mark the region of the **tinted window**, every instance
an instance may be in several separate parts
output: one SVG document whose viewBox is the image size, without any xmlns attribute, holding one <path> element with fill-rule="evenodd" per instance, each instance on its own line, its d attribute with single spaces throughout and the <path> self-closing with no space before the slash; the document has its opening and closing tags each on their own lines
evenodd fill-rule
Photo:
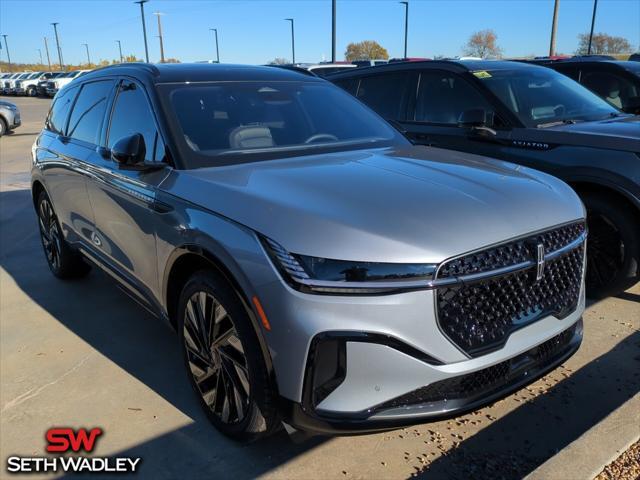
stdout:
<svg viewBox="0 0 640 480">
<path fill-rule="evenodd" d="M 252 82 L 227 82 L 185 85 L 159 85 L 168 107 L 174 111 L 167 116 L 178 121 L 174 128 L 183 140 L 185 155 L 191 168 L 248 161 L 265 160 L 287 156 L 400 144 L 405 144 L 397 133 L 380 118 L 371 112 L 344 91 L 325 82 L 256 81 Z"/>
<path fill-rule="evenodd" d="M 581 83 L 586 87 L 615 107 L 621 109 L 626 109 L 631 107 L 637 105 L 640 94 L 638 87 L 629 80 L 620 75 L 611 72 L 599 71 L 591 71 L 583 70 L 582 80 Z"/>
<path fill-rule="evenodd" d="M 376 75 L 362 78 L 357 93 L 357 98 L 365 103 L 386 119 L 401 120 L 405 118 L 405 109 L 408 96 L 408 91 L 409 75 L 405 72 L 391 72 L 391 73 Z"/>
<path fill-rule="evenodd" d="M 554 68 L 561 73 L 577 81 L 579 80 L 580 74 L 580 68 L 575 65 L 560 65 Z"/>
<path fill-rule="evenodd" d="M 576 82 L 556 71 L 543 67 L 530 67 L 511 70 L 502 70 L 474 72 L 479 81 L 489 89 L 527 126 L 535 127 L 539 126 L 543 127 L 569 121 L 592 120 L 607 118 L 619 112 L 603 100 Z"/>
<path fill-rule="evenodd" d="M 121 138 L 139 133 L 143 135 L 145 141 L 146 153 L 145 159 L 149 161 L 153 161 L 157 132 L 152 112 L 145 94 L 141 87 L 134 83 L 125 82 L 121 85 L 119 89 L 111 119 L 108 144 L 109 149 Z"/>
<path fill-rule="evenodd" d="M 98 139 L 104 117 L 106 107 L 113 83 L 111 80 L 87 83 L 83 85 L 70 117 L 67 136 L 75 139 L 80 140 L 94 144 L 98 143 Z"/>
<path fill-rule="evenodd" d="M 69 110 L 78 91 L 78 87 L 76 86 L 70 88 L 64 89 L 57 94 L 46 122 L 46 127 L 52 131 L 60 134 L 64 134 L 64 130 Z"/>
<path fill-rule="evenodd" d="M 473 109 L 483 109 L 491 118 L 492 114 L 492 107 L 475 88 L 462 78 L 447 72 L 423 72 L 420 79 L 414 121 L 443 124 L 457 124 L 462 112 Z"/>
<path fill-rule="evenodd" d="M 350 78 L 348 79 L 344 79 L 333 82 L 338 86 L 354 96 L 356 95 L 359 81 L 356 77 L 355 79 Z"/>
</svg>

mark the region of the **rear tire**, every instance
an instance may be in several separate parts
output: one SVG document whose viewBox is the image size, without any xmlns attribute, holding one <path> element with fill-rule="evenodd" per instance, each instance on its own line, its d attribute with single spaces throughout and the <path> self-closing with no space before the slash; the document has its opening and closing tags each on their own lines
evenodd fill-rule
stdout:
<svg viewBox="0 0 640 480">
<path fill-rule="evenodd" d="M 6 121 L 5 122 L 4 118 L 0 117 L 0 138 L 8 132 L 8 129 Z"/>
<path fill-rule="evenodd" d="M 177 322 L 180 343 L 189 380 L 198 397 L 201 406 L 210 420 L 219 431 L 234 439 L 247 442 L 266 436 L 276 430 L 280 424 L 275 405 L 275 397 L 257 336 L 246 311 L 235 293 L 221 276 L 212 271 L 204 270 L 193 274 L 183 288 L 178 305 Z"/>
<path fill-rule="evenodd" d="M 595 192 L 582 194 L 582 199 L 587 209 L 587 218 L 589 233 L 587 248 L 586 292 L 588 297 L 598 299 L 613 295 L 617 295 L 630 287 L 640 279 L 640 223 L 627 204 L 613 200 L 605 194 Z"/>
<path fill-rule="evenodd" d="M 52 273 L 57 277 L 61 279 L 66 279 L 79 278 L 87 275 L 91 268 L 82 258 L 80 254 L 72 250 L 64 239 L 60 225 L 53 209 L 53 206 L 46 192 L 42 191 L 38 196 L 37 205 L 37 211 L 41 240 L 47 262 Z"/>
</svg>

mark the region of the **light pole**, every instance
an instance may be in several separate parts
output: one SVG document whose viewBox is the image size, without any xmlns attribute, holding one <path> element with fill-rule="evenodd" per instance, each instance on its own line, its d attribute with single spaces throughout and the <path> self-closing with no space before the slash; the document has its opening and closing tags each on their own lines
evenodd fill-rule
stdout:
<svg viewBox="0 0 640 480">
<path fill-rule="evenodd" d="M 164 54 L 163 39 L 161 21 L 160 17 L 164 14 L 160 12 L 153 12 L 155 13 L 153 14 L 157 16 L 158 28 L 158 34 L 160 45 L 160 51 L 161 57 L 160 62 L 163 63 L 165 62 Z"/>
<path fill-rule="evenodd" d="M 47 59 L 49 70 L 50 71 L 52 71 L 49 52 L 47 39 L 46 35 L 44 38 L 44 42 Z"/>
<path fill-rule="evenodd" d="M 597 7 L 598 0 L 594 0 L 594 4 L 592 18 L 590 33 L 589 38 L 587 55 L 591 54 L 592 41 L 594 29 L 596 15 Z"/>
<path fill-rule="evenodd" d="M 86 50 L 87 58 L 87 63 L 89 67 L 91 63 L 90 58 L 88 44 L 86 43 L 81 44 L 84 46 L 85 46 Z"/>
<path fill-rule="evenodd" d="M 140 5 L 141 14 L 142 22 L 143 35 L 144 39 L 145 50 L 145 54 L 146 62 L 149 63 L 149 57 L 146 30 L 144 11 L 144 3 L 148 2 L 148 0 L 139 0 L 134 2 L 135 3 Z"/>
<path fill-rule="evenodd" d="M 114 40 L 118 43 L 120 59 L 120 63 L 123 63 L 123 58 L 121 45 L 121 41 L 119 40 Z"/>
<path fill-rule="evenodd" d="M 294 19 L 292 18 L 286 18 L 285 21 L 289 21 L 291 24 L 291 34 L 292 54 L 292 63 L 295 64 L 295 46 L 294 25 Z"/>
<path fill-rule="evenodd" d="M 336 0 L 332 0 L 332 54 L 331 58 L 332 63 L 336 63 Z"/>
<path fill-rule="evenodd" d="M 64 68 L 62 55 L 57 28 L 58 22 L 56 22 L 51 24 L 54 28 L 56 42 L 59 60 L 59 63 L 61 71 L 64 71 Z"/>
<path fill-rule="evenodd" d="M 43 60 L 42 53 L 41 49 L 37 48 L 39 49 L 35 49 L 39 52 L 40 62 L 41 65 L 44 65 Z"/>
<path fill-rule="evenodd" d="M 216 51 L 216 55 L 217 63 L 220 63 L 219 50 L 218 36 L 218 32 L 216 28 L 210 28 L 209 30 L 214 32 L 215 37 Z"/>
<path fill-rule="evenodd" d="M 408 24 L 409 6 L 409 2 L 407 1 L 402 1 L 398 3 L 405 5 L 405 18 L 404 39 L 404 58 L 407 58 L 407 54 L 408 32 Z"/>
<path fill-rule="evenodd" d="M 9 49 L 7 41 L 7 34 L 3 34 L 2 36 L 4 39 L 5 46 L 7 54 L 8 62 L 8 68 L 10 71 L 11 67 L 11 62 Z"/>
<path fill-rule="evenodd" d="M 555 55 L 556 34 L 557 28 L 558 13 L 559 9 L 559 4 L 560 0 L 555 0 L 553 16 L 552 25 L 550 45 L 549 52 L 549 56 L 551 57 Z"/>
</svg>

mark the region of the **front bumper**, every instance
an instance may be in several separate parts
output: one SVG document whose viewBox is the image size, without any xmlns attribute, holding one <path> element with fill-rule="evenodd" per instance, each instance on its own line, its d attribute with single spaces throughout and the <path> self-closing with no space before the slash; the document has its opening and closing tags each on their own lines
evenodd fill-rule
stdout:
<svg viewBox="0 0 640 480">
<path fill-rule="evenodd" d="M 14 93 L 17 95 L 22 95 L 26 94 L 26 89 L 21 87 L 19 87 L 14 89 Z"/>
<path fill-rule="evenodd" d="M 519 354 L 493 365 L 460 375 L 449 376 L 364 410 L 346 413 L 328 411 L 313 407 L 308 387 L 300 404 L 281 397 L 281 412 L 286 423 L 302 430 L 323 434 L 345 434 L 387 430 L 434 420 L 453 417 L 480 408 L 521 388 L 554 369 L 577 351 L 581 343 L 583 334 L 582 319 L 578 318 L 572 325 L 553 337 Z M 401 377 L 403 372 L 395 372 Z M 306 387 L 311 382 L 307 378 Z M 366 389 L 361 393 L 366 396 Z M 446 370 L 446 366 L 433 368 L 442 368 Z"/>
<path fill-rule="evenodd" d="M 54 97 L 58 91 L 58 89 L 52 88 L 47 88 L 46 91 L 47 95 L 51 97 Z"/>
</svg>

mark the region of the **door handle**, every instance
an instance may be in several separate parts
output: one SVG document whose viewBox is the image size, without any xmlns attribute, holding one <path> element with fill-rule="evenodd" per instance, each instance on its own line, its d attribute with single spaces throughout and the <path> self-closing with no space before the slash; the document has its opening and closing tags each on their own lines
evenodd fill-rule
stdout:
<svg viewBox="0 0 640 480">
<path fill-rule="evenodd" d="M 153 201 L 148 204 L 149 208 L 154 211 L 162 214 L 171 212 L 174 208 L 172 206 L 168 204 L 154 199 Z"/>
</svg>

